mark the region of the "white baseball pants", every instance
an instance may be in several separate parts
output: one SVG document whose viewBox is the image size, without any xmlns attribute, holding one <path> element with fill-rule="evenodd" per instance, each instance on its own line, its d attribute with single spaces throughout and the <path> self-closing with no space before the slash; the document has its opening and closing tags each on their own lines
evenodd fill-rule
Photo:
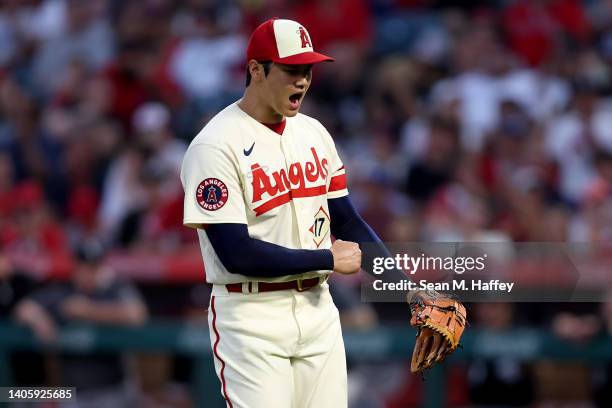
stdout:
<svg viewBox="0 0 612 408">
<path fill-rule="evenodd" d="M 211 343 L 214 355 L 216 372 L 221 382 L 221 391 L 228 408 L 347 408 L 347 377 L 345 353 L 338 311 L 330 296 L 328 284 L 324 283 L 306 291 L 286 290 L 261 293 L 228 293 L 223 285 L 214 285 L 208 315 Z"/>
</svg>

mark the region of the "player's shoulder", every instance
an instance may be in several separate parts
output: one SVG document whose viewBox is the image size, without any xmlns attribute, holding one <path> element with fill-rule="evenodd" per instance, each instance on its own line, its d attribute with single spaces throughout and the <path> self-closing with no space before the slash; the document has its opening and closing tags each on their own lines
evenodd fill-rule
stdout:
<svg viewBox="0 0 612 408">
<path fill-rule="evenodd" d="M 244 119 L 239 108 L 238 109 L 237 103 L 233 103 L 225 108 L 210 119 L 198 133 L 191 142 L 189 148 L 200 145 L 205 145 L 214 146 L 221 149 L 230 147 L 240 139 L 241 135 L 241 128 L 240 124 Z"/>
</svg>

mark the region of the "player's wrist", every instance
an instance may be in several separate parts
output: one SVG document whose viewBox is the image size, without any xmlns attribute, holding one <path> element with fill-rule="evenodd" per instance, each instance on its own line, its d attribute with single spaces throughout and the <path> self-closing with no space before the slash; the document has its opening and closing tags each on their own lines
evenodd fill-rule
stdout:
<svg viewBox="0 0 612 408">
<path fill-rule="evenodd" d="M 333 253 L 330 249 L 323 249 L 317 251 L 321 251 L 321 255 L 323 260 L 324 260 L 325 265 L 324 270 L 334 270 L 335 266 L 335 262 L 334 258 Z"/>
</svg>

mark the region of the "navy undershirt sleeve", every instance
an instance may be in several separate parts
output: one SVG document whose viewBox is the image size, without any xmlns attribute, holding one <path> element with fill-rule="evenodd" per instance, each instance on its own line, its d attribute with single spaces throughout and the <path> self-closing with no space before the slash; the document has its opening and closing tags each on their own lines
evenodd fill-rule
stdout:
<svg viewBox="0 0 612 408">
<path fill-rule="evenodd" d="M 333 270 L 333 256 L 329 249 L 316 250 L 291 249 L 250 237 L 246 224 L 237 224 L 223 223 L 221 224 L 209 224 L 205 231 L 217 255 L 222 263 L 229 272 L 254 277 L 274 277 L 297 274 L 318 270 Z M 391 257 L 390 253 L 377 235 L 361 217 L 353 205 L 348 196 L 328 200 L 331 222 L 331 232 L 337 238 L 358 243 L 375 243 L 372 249 L 363 254 L 362 265 L 372 265 L 374 257 Z M 387 273 L 387 279 L 392 282 L 406 277 L 402 272 Z"/>
<path fill-rule="evenodd" d="M 328 199 L 328 205 L 330 213 L 332 233 L 336 238 L 361 244 L 366 243 L 373 243 L 374 245 L 368 247 L 368 251 L 362 252 L 362 266 L 365 271 L 372 274 L 371 268 L 367 265 L 373 265 L 373 259 L 377 257 L 393 257 L 384 244 L 377 235 L 358 213 L 348 196 L 332 199 Z M 390 282 L 397 282 L 403 279 L 406 279 L 406 275 L 400 271 L 393 270 L 385 273 L 385 281 Z"/>
<path fill-rule="evenodd" d="M 334 263 L 331 251 L 327 249 L 316 250 L 291 249 L 250 237 L 246 224 L 237 224 L 223 223 L 221 224 L 209 224 L 205 230 L 206 234 L 222 264 L 231 273 L 239 274 L 256 277 L 274 277 L 297 274 L 319 270 L 333 270 Z"/>
<path fill-rule="evenodd" d="M 350 241 L 358 243 L 382 243 L 380 239 L 367 223 L 361 218 L 348 196 L 332 199 L 328 199 L 328 205 L 330 213 L 331 223 L 331 232 L 335 237 L 346 241 Z M 383 244 L 384 251 L 387 251 Z"/>
</svg>

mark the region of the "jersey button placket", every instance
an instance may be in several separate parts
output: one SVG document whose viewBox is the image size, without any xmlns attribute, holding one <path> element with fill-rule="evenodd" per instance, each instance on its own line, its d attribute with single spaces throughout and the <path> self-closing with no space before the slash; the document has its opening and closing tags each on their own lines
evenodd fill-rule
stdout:
<svg viewBox="0 0 612 408">
<path fill-rule="evenodd" d="M 292 133 L 288 126 L 281 137 L 281 148 L 285 156 L 285 163 L 288 179 L 290 179 L 291 164 L 294 163 L 299 162 L 299 156 L 294 152 L 295 146 L 292 139 Z M 304 221 L 303 206 L 299 199 L 293 198 L 290 202 L 292 206 L 297 222 L 298 236 L 302 247 L 307 249 L 307 244 L 304 240 L 304 236 L 307 229 L 303 224 Z"/>
</svg>

